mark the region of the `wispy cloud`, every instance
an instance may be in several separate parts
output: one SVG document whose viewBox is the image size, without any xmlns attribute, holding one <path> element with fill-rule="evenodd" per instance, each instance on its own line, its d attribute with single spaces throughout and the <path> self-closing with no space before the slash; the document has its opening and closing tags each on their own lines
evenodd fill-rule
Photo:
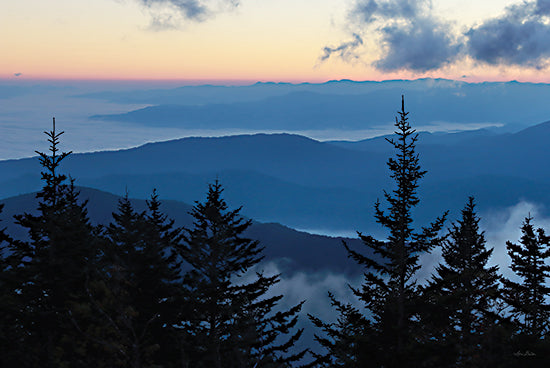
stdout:
<svg viewBox="0 0 550 368">
<path fill-rule="evenodd" d="M 484 231 L 487 247 L 494 249 L 489 264 L 499 266 L 499 271 L 505 278 L 517 280 L 517 276 L 510 268 L 511 260 L 507 252 L 506 243 L 508 241 L 518 243 L 522 235 L 521 228 L 523 222 L 527 216 L 533 217 L 533 223 L 536 228 L 543 228 L 547 234 L 550 233 L 550 218 L 544 216 L 542 207 L 534 203 L 522 201 L 513 206 L 501 209 L 493 209 L 479 214 L 481 219 L 481 230 Z M 423 282 L 431 277 L 434 272 L 434 268 L 442 261 L 440 248 L 431 254 L 423 255 L 420 260 L 422 267 L 418 275 L 419 280 Z"/>
<path fill-rule="evenodd" d="M 315 315 L 325 320 L 330 321 L 334 320 L 335 315 L 327 295 L 329 291 L 335 295 L 337 299 L 353 304 L 360 309 L 361 304 L 354 296 L 348 285 L 355 287 L 359 287 L 363 281 L 363 275 L 352 276 L 330 272 L 325 270 L 320 270 L 314 273 L 296 272 L 289 274 L 285 272 L 285 266 L 281 266 L 280 262 L 272 261 L 263 263 L 255 267 L 247 273 L 248 274 L 238 280 L 244 283 L 252 281 L 256 276 L 256 272 L 262 272 L 265 276 L 281 275 L 280 282 L 270 289 L 266 297 L 278 295 L 284 295 L 280 305 L 283 309 L 291 307 L 305 300 L 305 302 L 302 312 L 304 316 L 308 313 Z"/>
<path fill-rule="evenodd" d="M 507 253 L 506 242 L 510 241 L 514 243 L 518 243 L 521 237 L 521 227 L 525 218 L 530 215 L 533 219 L 532 224 L 537 228 L 542 227 L 548 235 L 550 232 L 550 218 L 543 215 L 543 208 L 539 205 L 533 203 L 522 201 L 516 205 L 501 211 L 493 211 L 486 214 L 482 217 L 481 226 L 486 229 L 486 238 L 489 247 L 493 247 L 494 249 L 491 259 L 492 264 L 499 265 L 500 271 L 505 277 L 512 279 L 518 279 L 509 266 L 511 261 Z"/>
<path fill-rule="evenodd" d="M 202 22 L 215 16 L 216 14 L 233 9 L 239 6 L 239 0 L 134 0 L 147 9 L 150 14 L 151 18 L 150 28 L 154 30 L 163 30 L 180 28 L 186 21 Z"/>
<path fill-rule="evenodd" d="M 407 70 L 417 72 L 436 70 L 468 57 L 478 63 L 492 65 L 513 65 L 525 67 L 543 68 L 549 65 L 550 53 L 550 0 L 536 0 L 526 1 L 507 7 L 501 16 L 484 20 L 462 31 L 456 30 L 451 21 L 441 19 L 435 16 L 430 0 L 357 0 L 350 13 L 351 26 L 355 38 L 363 40 L 369 34 L 368 41 L 373 40 L 381 52 L 371 65 L 382 71 L 390 71 Z M 325 61 L 333 54 L 347 61 L 356 59 L 363 44 L 347 42 L 336 48 L 325 47 L 319 61 Z"/>
<path fill-rule="evenodd" d="M 334 54 L 347 62 L 361 58 L 356 52 L 357 49 L 362 45 L 363 45 L 363 41 L 360 35 L 354 33 L 351 41 L 344 42 L 339 45 L 335 47 L 327 46 L 323 48 L 323 55 L 320 56 L 319 61 L 322 62 L 330 58 Z"/>
</svg>

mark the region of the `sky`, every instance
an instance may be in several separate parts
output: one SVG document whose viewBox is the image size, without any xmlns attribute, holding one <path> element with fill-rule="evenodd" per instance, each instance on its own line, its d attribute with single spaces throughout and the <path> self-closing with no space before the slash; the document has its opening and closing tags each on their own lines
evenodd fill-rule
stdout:
<svg viewBox="0 0 550 368">
<path fill-rule="evenodd" d="M 117 79 L 227 81 L 241 82 L 254 81 L 320 82 L 333 79 L 378 80 L 401 78 L 438 77 L 471 81 L 492 80 L 510 80 L 550 82 L 550 0 L 432 0 L 93 0 L 20 0 L 0 2 L 0 51 L 0 79 Z"/>
</svg>

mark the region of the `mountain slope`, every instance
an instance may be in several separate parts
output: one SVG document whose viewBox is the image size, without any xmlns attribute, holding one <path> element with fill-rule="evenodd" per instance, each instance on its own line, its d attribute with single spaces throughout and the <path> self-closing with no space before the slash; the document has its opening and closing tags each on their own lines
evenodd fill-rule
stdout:
<svg viewBox="0 0 550 368">
<path fill-rule="evenodd" d="M 360 273 L 360 269 L 347 259 L 346 253 L 341 244 L 342 239 L 356 247 L 360 247 L 360 241 L 356 239 L 348 239 L 314 235 L 294 230 L 276 223 L 263 223 L 255 221 L 246 234 L 254 239 L 258 239 L 265 248 L 264 253 L 267 261 L 277 261 L 287 275 L 297 272 L 308 271 L 321 271 L 343 273 L 353 275 Z M 89 200 L 87 208 L 91 219 L 95 224 L 108 224 L 111 219 L 112 212 L 116 210 L 117 204 L 120 197 L 94 189 L 80 187 L 80 200 Z M 27 212 L 31 213 L 35 212 L 37 201 L 33 192 L 24 195 L 8 198 L 1 201 L 5 206 L 0 218 L 2 226 L 7 227 L 8 233 L 14 237 L 22 239 L 26 236 L 24 229 L 13 223 L 13 215 Z M 192 218 L 188 213 L 192 206 L 177 201 L 167 200 L 162 202 L 162 210 L 180 226 L 192 226 Z M 137 211 L 146 210 L 145 200 L 131 199 Z"/>
<path fill-rule="evenodd" d="M 368 181 L 383 177 L 384 167 L 384 156 L 367 152 L 356 152 L 296 135 L 284 134 L 259 134 L 232 136 L 217 138 L 186 138 L 170 141 L 147 144 L 133 149 L 70 155 L 63 163 L 63 171 L 69 173 L 76 178 L 95 177 L 109 175 L 128 174 L 132 175 L 165 173 L 170 172 L 203 173 L 231 170 L 253 171 L 293 183 L 323 187 L 338 186 L 351 186 L 359 187 L 363 184 L 364 173 L 355 169 L 367 170 L 374 174 Z M 36 158 L 32 159 L 10 160 L 0 162 L 0 183 L 27 174 L 35 174 L 40 169 Z"/>
</svg>

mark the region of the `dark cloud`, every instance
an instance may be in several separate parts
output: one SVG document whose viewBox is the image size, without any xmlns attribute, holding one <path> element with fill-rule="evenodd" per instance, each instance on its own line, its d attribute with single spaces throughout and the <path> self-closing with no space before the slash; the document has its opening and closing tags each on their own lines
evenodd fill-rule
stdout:
<svg viewBox="0 0 550 368">
<path fill-rule="evenodd" d="M 352 12 L 352 15 L 357 17 L 365 23 L 369 24 L 381 19 L 396 18 L 415 18 L 424 13 L 430 8 L 430 2 L 426 0 L 401 0 L 391 1 L 369 0 L 358 0 Z"/>
<path fill-rule="evenodd" d="M 502 16 L 488 20 L 475 27 L 471 28 L 466 34 L 467 40 L 467 50 L 472 59 L 494 65 L 511 65 L 528 66 L 540 68 L 545 66 L 550 55 L 550 24 L 548 24 L 548 15 L 550 15 L 550 0 L 539 0 L 535 2 L 528 2 L 508 7 Z"/>
<path fill-rule="evenodd" d="M 148 9 L 151 15 L 151 28 L 157 30 L 179 28 L 184 21 L 204 21 L 218 13 L 224 11 L 237 7 L 239 4 L 239 0 L 135 0 L 140 4 Z"/>
<path fill-rule="evenodd" d="M 379 70 L 390 71 L 405 69 L 419 72 L 423 72 L 439 68 L 455 60 L 459 54 L 461 46 L 452 39 L 451 33 L 446 26 L 435 21 L 429 18 L 419 18 L 405 25 L 395 24 L 381 28 L 383 47 L 384 52 L 381 58 L 374 63 Z"/>
<path fill-rule="evenodd" d="M 351 13 L 351 18 L 355 20 L 358 24 L 362 34 L 373 29 L 381 36 L 380 43 L 382 54 L 380 58 L 374 62 L 374 66 L 381 70 L 392 71 L 405 69 L 420 72 L 441 68 L 442 66 L 455 60 L 460 50 L 460 46 L 455 41 L 452 36 L 448 25 L 440 21 L 431 15 L 431 2 L 427 0 L 358 0 Z M 348 42 L 335 49 L 326 46 L 321 60 L 325 60 L 336 51 L 344 60 L 350 56 L 349 50 L 355 53 L 355 49 L 362 44 L 353 44 Z"/>
<path fill-rule="evenodd" d="M 468 56 L 475 61 L 492 65 L 513 65 L 540 68 L 550 65 L 550 0 L 536 0 L 524 1 L 506 8 L 504 14 L 498 17 L 485 20 L 463 33 L 454 32 L 452 24 L 434 16 L 430 0 L 357 0 L 349 16 L 355 27 L 354 41 L 345 42 L 337 47 L 325 47 L 319 61 L 325 61 L 334 54 L 347 61 L 358 59 L 358 53 L 364 39 L 375 40 L 382 51 L 379 57 L 372 65 L 383 71 L 409 70 L 415 72 L 423 72 L 439 69 L 464 57 Z M 379 37 L 371 37 L 374 33 Z"/>
<path fill-rule="evenodd" d="M 536 3 L 536 10 L 537 14 L 542 15 L 550 15 L 550 0 L 538 0 Z"/>
<path fill-rule="evenodd" d="M 322 62 L 330 58 L 334 54 L 346 61 L 350 61 L 354 59 L 358 59 L 359 55 L 355 52 L 359 46 L 363 45 L 363 41 L 360 35 L 357 34 L 353 34 L 353 40 L 346 42 L 341 43 L 338 47 L 333 47 L 327 46 L 323 48 L 323 55 L 318 60 Z"/>
<path fill-rule="evenodd" d="M 15 77 L 19 77 L 22 76 L 22 73 L 18 72 L 13 74 Z"/>
</svg>

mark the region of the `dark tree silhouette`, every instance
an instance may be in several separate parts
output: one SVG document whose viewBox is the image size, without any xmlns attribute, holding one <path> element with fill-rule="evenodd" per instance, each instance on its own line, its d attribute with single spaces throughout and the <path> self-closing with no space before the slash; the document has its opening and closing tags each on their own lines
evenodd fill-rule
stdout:
<svg viewBox="0 0 550 368">
<path fill-rule="evenodd" d="M 151 198 L 148 202 L 148 211 L 141 213 L 135 211 L 127 195 L 119 201 L 118 212 L 113 213 L 113 222 L 106 228 L 106 236 L 108 241 L 102 266 L 104 276 L 93 285 L 90 292 L 93 310 L 98 316 L 100 323 L 95 335 L 89 335 L 90 339 L 105 348 L 109 355 L 105 362 L 111 362 L 109 366 L 134 367 L 157 367 L 169 362 L 175 362 L 179 356 L 176 342 L 176 335 L 173 326 L 178 320 L 182 292 L 180 262 L 176 258 L 174 250 L 180 240 L 181 230 L 160 211 L 160 202 L 155 190 Z"/>
<path fill-rule="evenodd" d="M 0 229 L 0 366 L 5 367 L 16 366 L 24 352 L 24 347 L 20 344 L 23 340 L 23 333 L 20 322 L 21 317 L 18 306 L 22 305 L 19 295 L 16 291 L 18 283 L 17 274 L 13 265 L 14 257 L 11 256 L 13 240 L 6 234 L 5 229 Z M 4 205 L 0 203 L 0 212 L 2 212 Z"/>
<path fill-rule="evenodd" d="M 37 195 L 39 201 L 36 215 L 28 213 L 16 216 L 17 223 L 28 230 L 29 241 L 15 241 L 13 249 L 13 262 L 19 283 L 17 289 L 22 301 L 21 328 L 25 331 L 24 344 L 27 352 L 21 357 L 21 366 L 59 367 L 70 362 L 71 366 L 87 366 L 93 355 L 88 350 L 87 341 L 77 330 L 73 324 L 76 320 L 83 329 L 90 323 L 86 285 L 95 272 L 95 265 L 100 252 L 96 242 L 96 230 L 90 223 L 86 208 L 87 201 L 80 202 L 72 179 L 67 185 L 67 177 L 59 172 L 59 165 L 71 152 L 59 152 L 59 139 L 63 132 L 56 132 L 54 118 L 53 129 L 46 133 L 50 147 L 50 153 L 38 152 L 43 171 L 42 178 L 44 185 Z"/>
<path fill-rule="evenodd" d="M 425 299 L 432 302 L 432 307 L 421 321 L 432 328 L 429 341 L 438 348 L 431 351 L 431 360 L 437 367 L 472 367 L 499 366 L 490 364 L 495 362 L 495 347 L 493 343 L 496 332 L 493 327 L 498 323 L 497 304 L 500 293 L 499 284 L 498 266 L 489 267 L 488 262 L 494 249 L 487 249 L 484 234 L 479 228 L 479 219 L 475 212 L 474 198 L 470 197 L 466 206 L 462 211 L 462 218 L 453 224 L 443 245 L 442 252 L 443 262 L 436 268 L 436 272 L 424 290 Z"/>
<path fill-rule="evenodd" d="M 316 340 L 329 354 L 323 354 L 311 352 L 314 359 L 312 366 L 325 367 L 367 367 L 370 359 L 371 351 L 368 347 L 373 346 L 373 342 L 368 340 L 371 336 L 368 329 L 372 327 L 370 322 L 357 308 L 348 303 L 343 303 L 335 298 L 333 294 L 329 292 L 329 299 L 338 316 L 336 323 L 327 323 L 316 317 L 311 315 L 309 317 L 314 326 L 322 331 L 322 335 L 315 335 Z"/>
<path fill-rule="evenodd" d="M 512 270 L 522 281 L 503 280 L 505 300 L 511 307 L 511 312 L 517 328 L 514 344 L 518 364 L 539 362 L 541 367 L 549 361 L 550 357 L 550 305 L 548 301 L 550 294 L 550 287 L 548 287 L 547 280 L 550 276 L 550 266 L 546 263 L 550 255 L 550 239 L 542 228 L 535 229 L 532 223 L 532 217 L 528 216 L 524 221 L 521 228 L 522 234 L 519 244 L 513 243 L 509 241 L 506 243 L 508 252 L 512 262 L 510 266 Z"/>
<path fill-rule="evenodd" d="M 180 254 L 192 269 L 186 274 L 185 283 L 186 288 L 184 308 L 186 313 L 182 315 L 181 327 L 182 345 L 185 366 L 217 368 L 246 367 L 287 367 L 304 356 L 304 351 L 296 353 L 289 352 L 303 332 L 294 329 L 302 303 L 284 311 L 276 311 L 277 304 L 283 296 L 268 296 L 269 289 L 279 281 L 279 275 L 267 276 L 258 271 L 250 282 L 249 271 L 260 262 L 262 249 L 257 241 L 243 237 L 243 233 L 251 224 L 251 220 L 244 220 L 240 215 L 240 208 L 231 211 L 222 197 L 222 185 L 217 181 L 209 186 L 206 202 L 197 202 L 190 214 L 194 217 L 194 227 L 187 230 Z"/>
<path fill-rule="evenodd" d="M 386 240 L 378 240 L 371 236 L 358 233 L 370 255 L 351 249 L 344 243 L 348 256 L 365 267 L 365 280 L 360 288 L 352 288 L 355 295 L 364 303 L 367 313 L 365 325 L 351 330 L 354 334 L 357 329 L 367 331 L 362 338 L 353 338 L 359 343 L 364 342 L 361 347 L 349 346 L 365 353 L 348 365 L 340 361 L 331 349 L 327 353 L 332 364 L 353 367 L 400 367 L 413 364 L 416 353 L 415 342 L 417 340 L 416 331 L 420 329 L 418 322 L 419 293 L 415 278 L 415 274 L 420 267 L 418 260 L 420 255 L 430 251 L 440 240 L 437 235 L 445 222 L 446 213 L 429 226 L 418 231 L 413 228 L 412 209 L 420 203 L 417 194 L 418 182 L 426 173 L 420 166 L 416 146 L 418 136 L 410 126 L 402 97 L 401 111 L 395 123 L 397 139 L 386 139 L 396 149 L 395 157 L 388 160 L 388 166 L 396 188 L 391 192 L 383 192 L 388 205 L 387 213 L 378 200 L 375 205 L 375 220 L 390 232 Z M 353 317 L 355 313 L 346 311 L 341 315 L 345 320 Z M 341 336 L 334 341 L 338 345 L 354 336 L 348 336 L 343 341 Z M 323 342 L 319 336 L 318 341 Z"/>
</svg>

